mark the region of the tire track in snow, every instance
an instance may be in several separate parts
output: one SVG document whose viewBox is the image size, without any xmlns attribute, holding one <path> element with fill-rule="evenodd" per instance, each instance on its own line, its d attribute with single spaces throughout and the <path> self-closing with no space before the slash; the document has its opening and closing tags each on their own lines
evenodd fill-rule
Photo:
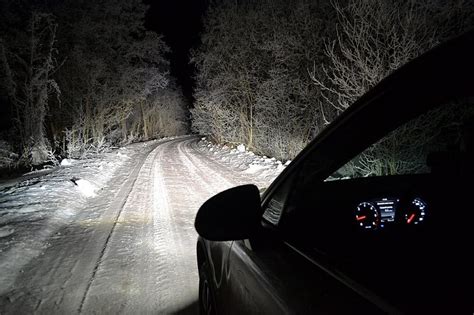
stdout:
<svg viewBox="0 0 474 315">
<path fill-rule="evenodd" d="M 197 272 L 195 256 L 195 244 L 197 236 L 193 227 L 194 216 L 201 201 L 213 193 L 208 189 L 198 192 L 188 188 L 200 187 L 200 180 L 193 181 L 195 170 L 187 168 L 177 148 L 181 142 L 189 140 L 178 139 L 160 145 L 144 164 L 122 212 L 93 282 L 88 297 L 85 302 L 84 312 L 113 313 L 167 313 L 178 312 L 194 304 L 197 299 Z M 115 284 L 110 289 L 110 283 Z"/>
<path fill-rule="evenodd" d="M 211 160 L 203 159 L 192 146 L 197 141 L 194 137 L 190 139 L 177 139 L 161 144 L 146 160 L 124 206 L 117 224 L 106 249 L 82 310 L 87 313 L 173 313 L 191 309 L 197 312 L 196 305 L 198 294 L 198 279 L 195 250 L 197 235 L 194 229 L 194 217 L 199 207 L 203 202 L 216 193 L 239 183 L 231 177 L 224 174 L 230 170 Z"/>
<path fill-rule="evenodd" d="M 166 143 L 163 143 L 152 152 L 147 158 L 140 169 L 137 179 L 117 220 L 117 224 L 98 267 L 97 272 L 84 305 L 84 312 L 91 313 L 129 313 L 133 312 L 150 313 L 159 308 L 157 297 L 153 293 L 158 286 L 155 284 L 163 285 L 155 274 L 162 268 L 154 262 L 160 252 L 154 251 L 153 222 L 154 169 L 157 160 L 159 160 Z"/>
<path fill-rule="evenodd" d="M 109 234 L 108 234 L 97 261 L 94 268 L 93 272 L 83 296 L 79 308 L 79 313 L 81 313 L 83 309 L 85 301 L 87 297 L 92 284 L 95 279 L 97 272 L 105 254 L 107 247 L 114 232 L 125 205 L 136 182 L 138 178 L 139 173 L 145 165 L 146 161 L 150 159 L 154 159 L 156 154 L 157 148 L 156 148 L 147 155 L 144 164 L 138 163 L 130 174 L 118 193 L 117 195 L 118 197 L 115 201 L 110 207 L 113 208 L 118 209 L 116 216 Z M 163 146 L 163 143 L 159 144 Z"/>
</svg>

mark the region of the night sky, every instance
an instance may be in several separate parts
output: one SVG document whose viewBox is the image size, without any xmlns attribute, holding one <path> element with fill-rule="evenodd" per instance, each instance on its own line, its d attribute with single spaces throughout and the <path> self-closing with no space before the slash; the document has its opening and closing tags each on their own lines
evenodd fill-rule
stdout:
<svg viewBox="0 0 474 315">
<path fill-rule="evenodd" d="M 177 78 L 179 84 L 183 87 L 183 91 L 186 97 L 191 100 L 193 82 L 192 78 L 194 69 L 189 63 L 189 59 L 190 49 L 199 43 L 199 34 L 201 30 L 201 20 L 206 8 L 208 0 L 143 0 L 147 4 L 151 6 L 147 14 L 145 26 L 149 29 L 164 35 L 165 40 L 172 50 L 169 57 L 171 62 L 171 74 Z"/>
</svg>

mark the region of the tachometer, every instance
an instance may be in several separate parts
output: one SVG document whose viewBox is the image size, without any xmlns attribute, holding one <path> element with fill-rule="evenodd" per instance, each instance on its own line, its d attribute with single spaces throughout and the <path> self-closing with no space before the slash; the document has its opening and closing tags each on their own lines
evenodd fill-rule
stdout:
<svg viewBox="0 0 474 315">
<path fill-rule="evenodd" d="M 373 203 L 367 202 L 363 202 L 358 205 L 356 210 L 356 214 L 355 216 L 357 223 L 361 228 L 368 229 L 376 229 L 380 222 L 380 217 L 378 212 L 376 208 Z"/>
</svg>

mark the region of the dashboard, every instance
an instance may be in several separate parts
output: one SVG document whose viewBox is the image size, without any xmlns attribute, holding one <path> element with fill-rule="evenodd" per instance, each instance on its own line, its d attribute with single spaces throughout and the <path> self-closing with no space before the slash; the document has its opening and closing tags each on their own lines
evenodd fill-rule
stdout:
<svg viewBox="0 0 474 315">
<path fill-rule="evenodd" d="M 302 248 L 308 249 L 309 253 L 365 287 L 372 289 L 385 299 L 397 303 L 405 303 L 408 308 L 419 299 L 429 301 L 435 293 L 440 299 L 440 287 L 448 287 L 453 296 L 459 293 L 452 291 L 458 288 L 467 288 L 467 272 L 472 269 L 472 201 L 472 186 L 466 185 L 456 177 L 441 176 L 430 174 L 418 174 L 350 179 L 310 184 L 301 189 L 289 203 L 282 222 L 289 239 Z"/>
<path fill-rule="evenodd" d="M 398 225 L 418 225 L 424 223 L 427 215 L 427 204 L 421 197 L 409 198 L 405 198 L 382 197 L 360 202 L 357 206 L 354 214 L 355 222 L 362 230 L 373 230 L 382 229 Z"/>
<path fill-rule="evenodd" d="M 316 241 L 330 238 L 332 243 L 341 241 L 337 246 L 348 244 L 360 237 L 367 237 L 381 240 L 393 236 L 395 243 L 404 237 L 410 238 L 424 236 L 428 237 L 428 230 L 444 229 L 451 228 L 450 220 L 454 220 L 454 217 L 445 216 L 446 209 L 451 209 L 458 201 L 455 183 L 447 184 L 429 175 L 422 174 L 418 175 L 407 175 L 364 178 L 326 182 L 309 187 L 296 198 L 294 207 L 289 209 L 282 221 L 287 222 L 292 231 L 298 234 L 305 234 L 301 237 Z"/>
</svg>

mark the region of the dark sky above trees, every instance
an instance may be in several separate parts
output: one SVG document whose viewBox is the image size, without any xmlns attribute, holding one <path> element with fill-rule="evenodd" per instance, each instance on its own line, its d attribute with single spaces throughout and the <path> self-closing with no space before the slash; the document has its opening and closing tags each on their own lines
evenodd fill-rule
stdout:
<svg viewBox="0 0 474 315">
<path fill-rule="evenodd" d="M 144 0 L 144 2 L 150 6 L 146 16 L 146 27 L 149 29 L 164 35 L 165 42 L 169 45 L 172 51 L 170 54 L 171 68 L 171 74 L 177 78 L 184 91 L 186 97 L 191 98 L 192 91 L 194 67 L 189 64 L 189 57 L 190 49 L 199 43 L 199 34 L 201 30 L 202 16 L 207 6 L 207 0 Z"/>
</svg>

